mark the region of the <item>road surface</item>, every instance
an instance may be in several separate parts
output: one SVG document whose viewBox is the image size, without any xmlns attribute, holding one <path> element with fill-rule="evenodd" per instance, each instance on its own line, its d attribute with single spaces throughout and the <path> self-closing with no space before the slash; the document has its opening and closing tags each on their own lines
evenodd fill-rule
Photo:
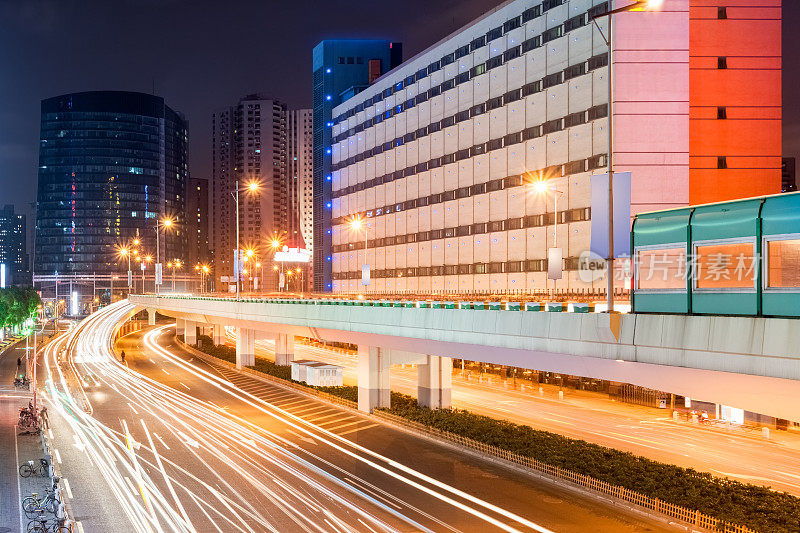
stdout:
<svg viewBox="0 0 800 533">
<path fill-rule="evenodd" d="M 532 478 L 375 423 L 372 419 L 260 380 L 198 361 L 174 344 L 172 328 L 158 327 L 120 340 L 127 355 L 125 367 L 108 351 L 113 324 L 130 309 L 116 304 L 91 317 L 79 328 L 50 345 L 47 355 L 48 392 L 53 408 L 54 441 L 62 460 L 60 467 L 71 488 L 70 507 L 84 531 L 390 531 L 673 531 L 666 523 L 636 514 L 551 482 Z"/>
</svg>

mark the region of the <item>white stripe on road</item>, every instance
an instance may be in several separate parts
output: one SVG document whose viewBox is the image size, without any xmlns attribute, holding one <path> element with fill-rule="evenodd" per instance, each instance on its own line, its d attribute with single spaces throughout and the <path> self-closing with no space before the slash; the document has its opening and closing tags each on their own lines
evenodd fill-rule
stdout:
<svg viewBox="0 0 800 533">
<path fill-rule="evenodd" d="M 73 495 L 67 478 L 61 478 L 62 483 L 63 481 L 64 487 L 68 497 L 73 500 Z"/>
<path fill-rule="evenodd" d="M 58 449 L 54 449 L 54 453 L 56 457 L 57 462 L 60 464 L 62 463 L 61 457 Z"/>
<path fill-rule="evenodd" d="M 78 533 L 85 533 L 81 522 L 79 521 L 74 521 L 75 525 L 78 531 Z"/>
</svg>

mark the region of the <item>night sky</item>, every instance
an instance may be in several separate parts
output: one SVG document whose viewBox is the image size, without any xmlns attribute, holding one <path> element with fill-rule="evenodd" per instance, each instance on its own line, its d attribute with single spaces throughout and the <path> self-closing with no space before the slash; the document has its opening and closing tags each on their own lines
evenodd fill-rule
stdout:
<svg viewBox="0 0 800 533">
<path fill-rule="evenodd" d="M 328 38 L 384 38 L 404 43 L 404 57 L 409 58 L 502 2 L 498 0 L 404 0 L 398 3 L 369 0 L 310 1 L 306 0 L 259 1 L 217 0 L 0 0 L 0 204 L 14 203 L 24 210 L 35 198 L 37 171 L 40 100 L 65 93 L 94 90 L 156 91 L 173 108 L 187 115 L 190 127 L 190 170 L 194 177 L 210 177 L 210 139 L 211 111 L 252 92 L 267 92 L 295 107 L 311 107 L 311 50 L 320 40 Z M 800 31 L 800 1 L 785 0 L 783 18 L 784 156 L 800 156 L 800 105 L 796 88 L 800 82 Z"/>
</svg>

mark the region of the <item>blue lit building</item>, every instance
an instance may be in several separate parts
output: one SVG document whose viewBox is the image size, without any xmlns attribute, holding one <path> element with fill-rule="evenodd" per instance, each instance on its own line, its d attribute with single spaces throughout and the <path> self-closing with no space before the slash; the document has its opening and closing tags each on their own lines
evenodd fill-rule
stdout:
<svg viewBox="0 0 800 533">
<path fill-rule="evenodd" d="M 332 252 L 331 220 L 332 184 L 330 178 L 332 170 L 331 146 L 332 142 L 332 111 L 335 106 L 357 94 L 378 78 L 402 62 L 402 45 L 385 40 L 324 40 L 313 49 L 313 188 L 314 200 L 313 204 L 314 266 L 314 291 L 332 291 Z"/>
<path fill-rule="evenodd" d="M 127 270 L 127 262 L 118 257 L 117 247 L 140 237 L 142 255 L 156 256 L 155 219 L 169 216 L 176 224 L 160 240 L 161 261 L 178 258 L 185 259 L 185 189 L 189 171 L 187 156 L 188 133 L 186 120 L 167 106 L 162 98 L 147 94 L 117 91 L 98 91 L 62 95 L 42 101 L 35 252 L 35 270 L 37 274 L 97 274 L 119 273 Z"/>
</svg>

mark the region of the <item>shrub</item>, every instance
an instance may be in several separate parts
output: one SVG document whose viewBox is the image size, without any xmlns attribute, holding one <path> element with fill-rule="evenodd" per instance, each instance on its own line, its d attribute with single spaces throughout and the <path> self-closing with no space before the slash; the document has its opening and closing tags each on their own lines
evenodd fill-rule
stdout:
<svg viewBox="0 0 800 533">
<path fill-rule="evenodd" d="M 763 533 L 772 532 L 779 533 L 800 531 L 800 499 L 787 493 L 774 492 L 767 488 L 739 482 L 690 469 L 658 462 L 621 451 L 502 420 L 498 420 L 459 409 L 442 409 L 432 410 L 418 405 L 416 398 L 392 392 L 391 413 L 436 429 L 449 432 L 525 456 L 659 499 L 663 501 L 695 510 L 730 523 L 744 525 Z"/>
</svg>

